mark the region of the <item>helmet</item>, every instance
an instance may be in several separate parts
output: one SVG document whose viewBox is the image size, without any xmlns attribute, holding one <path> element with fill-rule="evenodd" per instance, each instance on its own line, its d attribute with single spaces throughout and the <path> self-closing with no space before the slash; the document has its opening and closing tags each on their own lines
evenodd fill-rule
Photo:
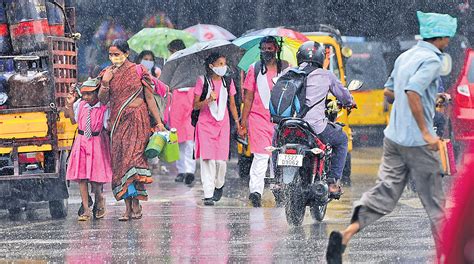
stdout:
<svg viewBox="0 0 474 264">
<path fill-rule="evenodd" d="M 323 45 L 317 42 L 311 41 L 305 41 L 299 48 L 296 54 L 297 60 L 298 65 L 299 65 L 304 62 L 311 63 L 315 66 L 317 66 L 322 67 L 325 57 L 325 50 Z"/>
</svg>

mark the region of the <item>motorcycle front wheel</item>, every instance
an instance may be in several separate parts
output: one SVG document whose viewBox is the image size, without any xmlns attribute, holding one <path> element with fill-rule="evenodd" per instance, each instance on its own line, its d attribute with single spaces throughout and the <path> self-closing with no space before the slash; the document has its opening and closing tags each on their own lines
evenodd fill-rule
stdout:
<svg viewBox="0 0 474 264">
<path fill-rule="evenodd" d="M 310 208 L 310 212 L 313 219 L 318 221 L 321 222 L 322 222 L 325 216 L 327 208 L 327 204 L 323 205 L 319 205 L 311 206 Z"/>
</svg>

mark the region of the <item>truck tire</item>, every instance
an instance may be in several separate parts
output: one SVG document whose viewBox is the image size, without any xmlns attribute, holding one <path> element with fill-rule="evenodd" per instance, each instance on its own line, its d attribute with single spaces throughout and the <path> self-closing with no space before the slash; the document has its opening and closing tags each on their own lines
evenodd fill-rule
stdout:
<svg viewBox="0 0 474 264">
<path fill-rule="evenodd" d="M 53 219 L 61 219 L 66 217 L 68 212 L 68 204 L 67 199 L 62 199 L 60 200 L 55 200 L 49 201 L 49 206 L 50 214 Z"/>
</svg>

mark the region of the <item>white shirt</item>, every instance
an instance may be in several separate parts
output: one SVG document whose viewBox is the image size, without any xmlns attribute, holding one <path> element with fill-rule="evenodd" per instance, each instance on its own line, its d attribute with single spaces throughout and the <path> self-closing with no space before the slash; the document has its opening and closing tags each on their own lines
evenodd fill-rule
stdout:
<svg viewBox="0 0 474 264">
<path fill-rule="evenodd" d="M 79 110 L 79 106 L 82 100 L 83 99 L 79 99 L 73 104 L 74 118 L 75 122 L 79 121 L 78 120 Z M 104 113 L 103 124 L 104 128 L 108 129 L 107 128 L 107 124 L 110 117 L 110 111 L 108 106 L 106 110 Z M 97 108 L 102 106 L 99 100 L 94 106 L 90 106 L 87 102 L 85 105 L 86 108 Z"/>
</svg>

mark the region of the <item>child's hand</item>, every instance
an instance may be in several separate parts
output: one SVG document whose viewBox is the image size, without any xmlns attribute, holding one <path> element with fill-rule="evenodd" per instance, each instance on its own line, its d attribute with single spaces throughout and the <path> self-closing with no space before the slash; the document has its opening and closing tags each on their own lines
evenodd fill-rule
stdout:
<svg viewBox="0 0 474 264">
<path fill-rule="evenodd" d="M 67 96 L 66 101 L 68 105 L 70 105 L 74 104 L 74 103 L 77 99 L 78 98 L 77 94 L 74 90 L 70 92 L 69 93 Z"/>
</svg>

